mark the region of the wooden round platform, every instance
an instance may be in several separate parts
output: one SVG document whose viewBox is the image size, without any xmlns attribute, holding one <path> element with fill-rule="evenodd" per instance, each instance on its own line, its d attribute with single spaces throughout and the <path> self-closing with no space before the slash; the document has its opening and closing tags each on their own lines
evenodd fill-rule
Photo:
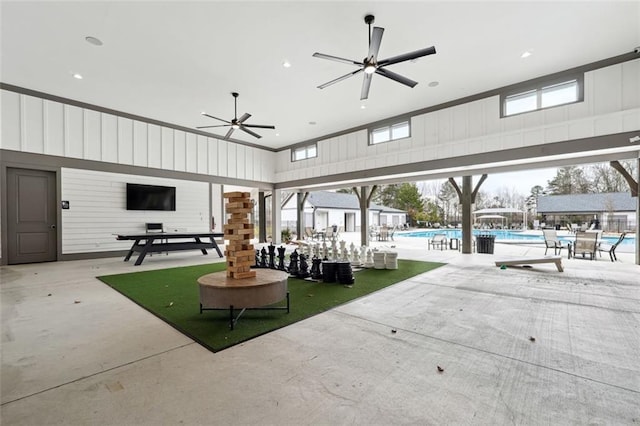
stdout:
<svg viewBox="0 0 640 426">
<path fill-rule="evenodd" d="M 242 279 L 228 278 L 225 271 L 204 275 L 198 279 L 200 294 L 200 302 L 203 308 L 228 308 L 232 306 L 236 308 L 256 308 L 273 304 L 286 298 L 288 288 L 287 285 L 288 273 L 283 271 L 268 269 L 256 269 L 256 277 Z"/>
</svg>

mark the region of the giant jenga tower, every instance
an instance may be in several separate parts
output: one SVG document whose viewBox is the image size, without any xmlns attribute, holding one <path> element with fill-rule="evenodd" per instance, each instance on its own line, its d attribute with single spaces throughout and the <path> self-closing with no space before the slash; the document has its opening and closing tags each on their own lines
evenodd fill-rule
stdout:
<svg viewBox="0 0 640 426">
<path fill-rule="evenodd" d="M 251 265 L 255 264 L 255 255 L 254 248 L 250 241 L 254 236 L 254 225 L 250 221 L 249 216 L 253 208 L 249 192 L 230 192 L 224 194 L 224 198 L 229 200 L 225 205 L 228 218 L 227 224 L 224 225 L 224 238 L 229 241 L 225 253 L 227 261 L 227 277 L 239 279 L 254 277 L 256 276 L 256 271 L 251 269 Z"/>
</svg>

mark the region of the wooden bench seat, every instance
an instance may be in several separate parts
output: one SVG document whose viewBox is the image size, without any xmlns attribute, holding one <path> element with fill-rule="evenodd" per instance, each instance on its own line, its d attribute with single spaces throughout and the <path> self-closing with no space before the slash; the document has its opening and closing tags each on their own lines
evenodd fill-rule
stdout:
<svg viewBox="0 0 640 426">
<path fill-rule="evenodd" d="M 554 256 L 549 256 L 538 258 L 515 258 L 503 260 L 499 260 L 495 261 L 495 266 L 515 266 L 536 264 L 547 263 L 554 263 L 556 266 L 559 272 L 563 272 L 563 268 L 560 255 L 556 255 Z"/>
</svg>

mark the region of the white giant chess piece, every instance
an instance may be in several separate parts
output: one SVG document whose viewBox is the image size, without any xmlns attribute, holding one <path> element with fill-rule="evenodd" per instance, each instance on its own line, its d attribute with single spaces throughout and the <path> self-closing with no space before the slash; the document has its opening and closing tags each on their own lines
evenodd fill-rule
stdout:
<svg viewBox="0 0 640 426">
<path fill-rule="evenodd" d="M 367 252 L 366 256 L 366 260 L 364 266 L 367 268 L 372 268 L 374 265 L 372 254 L 372 251 L 369 249 Z"/>
<path fill-rule="evenodd" d="M 327 258 L 328 259 L 327 245 L 325 241 L 323 241 L 322 246 L 322 257 L 323 259 Z"/>
<path fill-rule="evenodd" d="M 361 262 L 358 250 L 354 250 L 352 251 L 351 262 L 352 266 L 360 266 L 360 262 Z"/>
<path fill-rule="evenodd" d="M 366 258 L 366 246 L 361 246 L 360 249 L 360 257 L 359 255 L 360 261 L 360 266 L 364 266 L 364 265 Z"/>
<path fill-rule="evenodd" d="M 338 259 L 338 254 L 337 243 L 335 239 L 333 239 L 331 243 L 332 256 L 332 260 L 337 261 Z"/>
<path fill-rule="evenodd" d="M 345 262 L 349 262 L 349 255 L 346 247 L 342 247 L 341 257 L 341 261 Z"/>
<path fill-rule="evenodd" d="M 315 257 L 319 257 L 320 244 L 316 243 L 314 244 L 313 245 L 313 253 Z"/>
</svg>

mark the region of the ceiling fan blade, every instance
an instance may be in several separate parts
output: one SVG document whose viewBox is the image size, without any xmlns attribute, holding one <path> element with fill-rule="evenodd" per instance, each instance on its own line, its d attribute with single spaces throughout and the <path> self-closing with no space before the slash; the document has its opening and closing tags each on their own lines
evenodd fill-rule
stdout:
<svg viewBox="0 0 640 426">
<path fill-rule="evenodd" d="M 230 124 L 226 124 L 222 125 L 218 125 L 204 126 L 196 127 L 196 129 L 214 128 L 219 127 L 226 127 L 232 125 Z"/>
<path fill-rule="evenodd" d="M 331 60 L 344 63 L 356 65 L 363 65 L 363 63 L 343 58 L 330 55 L 328 55 L 316 52 L 312 56 L 314 57 Z"/>
<path fill-rule="evenodd" d="M 254 128 L 274 129 L 275 129 L 275 126 L 271 125 L 266 125 L 248 124 L 243 124 L 243 127 Z"/>
<path fill-rule="evenodd" d="M 383 76 L 398 82 L 405 85 L 413 88 L 414 86 L 418 84 L 417 82 L 395 73 L 384 68 L 378 68 L 375 72 Z"/>
<path fill-rule="evenodd" d="M 245 113 L 237 120 L 238 123 L 242 123 L 246 120 L 251 117 L 251 114 Z"/>
<path fill-rule="evenodd" d="M 211 115 L 204 113 L 200 114 L 206 116 L 207 116 L 207 117 L 215 119 L 226 123 L 230 123 L 229 121 L 215 117 Z"/>
<path fill-rule="evenodd" d="M 323 84 L 319 86 L 316 86 L 320 89 L 322 89 L 336 83 L 348 78 L 358 73 L 363 71 L 363 67 L 359 69 L 338 78 Z"/>
<path fill-rule="evenodd" d="M 379 51 L 384 28 L 374 27 L 370 44 L 369 49 L 368 57 L 369 59 L 373 58 L 374 63 L 377 59 L 378 51 Z"/>
<path fill-rule="evenodd" d="M 230 139 L 229 138 L 234 131 L 235 130 L 232 126 L 224 137 L 224 140 Z"/>
<path fill-rule="evenodd" d="M 369 91 L 372 79 L 372 74 L 369 74 L 365 73 L 364 76 L 361 92 L 361 100 L 364 100 L 368 98 Z"/>
<path fill-rule="evenodd" d="M 427 48 L 421 49 L 413 52 L 407 53 L 386 59 L 378 61 L 378 66 L 385 66 L 410 60 L 436 53 L 435 47 L 432 46 Z"/>
<path fill-rule="evenodd" d="M 254 131 L 248 130 L 243 124 L 241 127 L 240 125 L 240 130 L 241 130 L 257 138 L 261 138 L 261 136 L 256 133 L 252 132 Z"/>
</svg>

